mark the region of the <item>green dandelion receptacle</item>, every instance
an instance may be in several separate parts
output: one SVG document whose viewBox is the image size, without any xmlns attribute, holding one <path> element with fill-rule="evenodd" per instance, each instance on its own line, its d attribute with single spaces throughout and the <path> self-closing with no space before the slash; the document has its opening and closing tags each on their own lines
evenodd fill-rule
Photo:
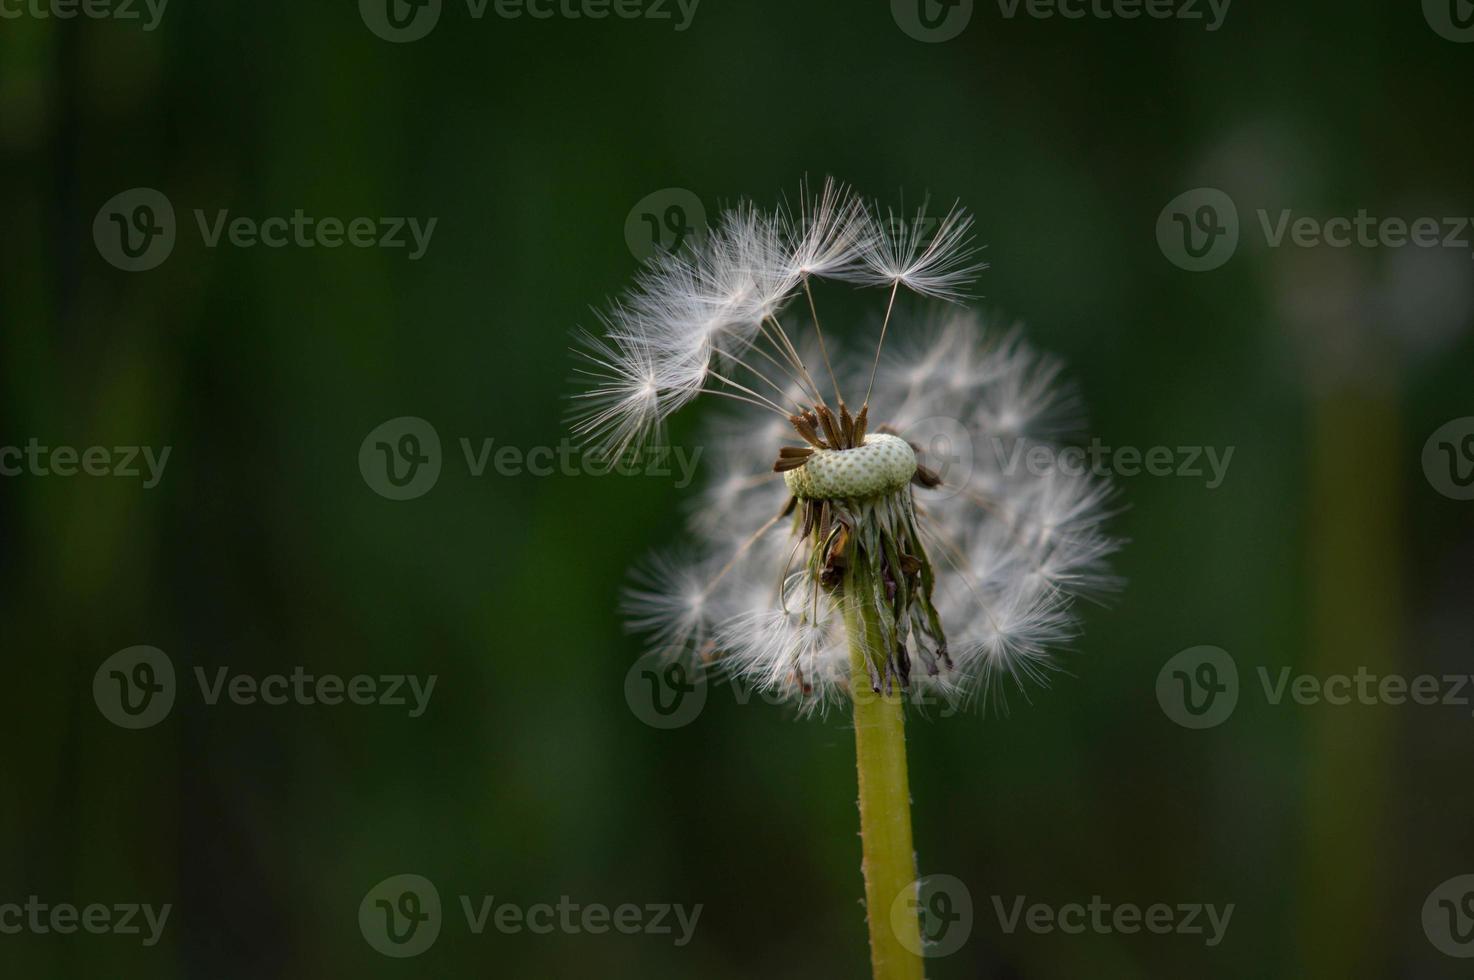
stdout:
<svg viewBox="0 0 1474 980">
<path fill-rule="evenodd" d="M 812 453 L 801 467 L 786 472 L 782 475 L 790 491 L 799 499 L 865 499 L 897 493 L 909 484 L 917 469 L 916 454 L 904 439 L 888 434 L 867 435 L 863 445 L 852 449 L 820 450 Z"/>
</svg>

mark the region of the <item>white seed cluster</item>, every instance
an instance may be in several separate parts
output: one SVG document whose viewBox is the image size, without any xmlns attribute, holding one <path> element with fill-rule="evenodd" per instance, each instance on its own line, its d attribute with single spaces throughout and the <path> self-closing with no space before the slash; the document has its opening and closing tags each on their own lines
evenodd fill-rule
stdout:
<svg viewBox="0 0 1474 980">
<path fill-rule="evenodd" d="M 862 499 L 895 493 L 905 487 L 917 470 L 917 461 L 913 450 L 905 440 L 889 434 L 866 435 L 864 445 L 852 449 L 815 451 L 802 466 L 784 473 L 785 482 L 792 493 L 802 499 Z"/>
</svg>

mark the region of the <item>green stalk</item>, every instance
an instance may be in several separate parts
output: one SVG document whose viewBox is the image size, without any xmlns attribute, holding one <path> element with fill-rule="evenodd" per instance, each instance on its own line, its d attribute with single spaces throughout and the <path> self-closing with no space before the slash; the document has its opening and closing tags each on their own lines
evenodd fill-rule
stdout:
<svg viewBox="0 0 1474 980">
<path fill-rule="evenodd" d="M 912 833 L 904 729 L 904 703 L 898 688 L 889 693 L 872 693 L 870 659 L 883 649 L 878 618 L 867 573 L 859 560 L 851 560 L 845 583 L 844 611 L 850 646 L 864 880 L 873 980 L 924 980 L 922 948 L 914 894 L 918 875 Z M 892 916 L 893 905 L 904 892 L 912 896 L 907 913 Z"/>
<path fill-rule="evenodd" d="M 1308 535 L 1312 587 L 1308 594 L 1312 670 L 1320 674 L 1353 673 L 1362 668 L 1382 677 L 1400 671 L 1400 570 L 1405 567 L 1402 486 L 1393 467 L 1367 467 L 1365 459 L 1398 459 L 1401 452 L 1397 397 L 1373 382 L 1319 394 L 1313 401 Z M 1305 858 L 1300 929 L 1303 962 L 1300 975 L 1309 980 L 1378 974 L 1391 959 L 1393 935 L 1375 909 L 1392 884 L 1392 864 L 1379 842 L 1396 837 L 1396 731 L 1389 710 L 1357 704 L 1312 715 L 1307 724 L 1308 761 L 1304 783 Z"/>
</svg>

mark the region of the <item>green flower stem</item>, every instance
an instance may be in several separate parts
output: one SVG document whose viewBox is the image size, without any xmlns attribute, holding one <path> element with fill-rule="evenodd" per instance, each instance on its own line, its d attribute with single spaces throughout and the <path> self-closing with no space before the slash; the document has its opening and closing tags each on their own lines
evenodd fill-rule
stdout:
<svg viewBox="0 0 1474 980">
<path fill-rule="evenodd" d="M 1397 459 L 1402 457 L 1400 407 L 1394 393 L 1359 378 L 1355 385 L 1322 393 L 1312 401 L 1307 536 L 1311 585 L 1305 596 L 1311 638 L 1310 669 L 1322 676 L 1364 670 L 1386 677 L 1404 669 L 1402 649 L 1401 569 L 1406 568 L 1403 483 L 1394 467 L 1365 466 L 1366 459 Z M 1396 933 L 1375 909 L 1394 884 L 1397 864 L 1380 842 L 1398 836 L 1396 728 L 1390 711 L 1355 704 L 1335 711 L 1316 712 L 1307 719 L 1303 792 L 1306 819 L 1301 921 L 1298 928 L 1303 960 L 1298 975 L 1308 980 L 1374 974 L 1393 959 Z"/>
<path fill-rule="evenodd" d="M 864 878 L 873 980 L 924 980 L 919 918 L 915 911 L 914 893 L 917 872 L 912 833 L 904 729 L 904 702 L 899 691 L 877 694 L 872 691 L 870 659 L 881 647 L 877 612 L 867 599 L 873 594 L 858 561 L 851 561 L 852 572 L 846 576 L 844 610 L 850 646 Z M 913 892 L 908 914 L 892 916 L 892 908 L 900 895 Z"/>
</svg>

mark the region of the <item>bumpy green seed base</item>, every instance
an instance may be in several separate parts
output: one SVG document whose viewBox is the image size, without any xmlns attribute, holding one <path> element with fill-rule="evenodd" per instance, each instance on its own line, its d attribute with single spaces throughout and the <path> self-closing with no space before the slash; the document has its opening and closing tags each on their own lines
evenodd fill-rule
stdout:
<svg viewBox="0 0 1474 980">
<path fill-rule="evenodd" d="M 861 447 L 844 450 L 818 450 L 812 454 L 804 465 L 784 473 L 785 482 L 793 494 L 802 499 L 862 499 L 895 493 L 905 487 L 917 469 L 916 457 L 909 444 L 901 438 L 886 434 L 870 434 Z"/>
</svg>

